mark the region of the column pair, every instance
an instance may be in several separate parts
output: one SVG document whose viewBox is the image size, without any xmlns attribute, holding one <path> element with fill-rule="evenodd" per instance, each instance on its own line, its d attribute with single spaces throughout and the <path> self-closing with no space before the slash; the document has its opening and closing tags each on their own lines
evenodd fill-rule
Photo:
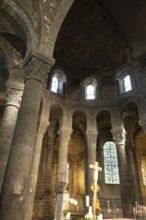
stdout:
<svg viewBox="0 0 146 220">
<path fill-rule="evenodd" d="M 11 220 L 9 219 L 21 220 L 25 219 L 25 212 L 27 205 L 27 199 L 31 193 L 31 191 L 29 188 L 30 171 L 31 167 L 37 131 L 39 120 L 42 94 L 44 83 L 50 70 L 51 65 L 41 59 L 41 57 L 37 57 L 33 55 L 27 62 L 24 67 L 24 70 L 26 74 L 24 91 L 23 94 L 21 105 L 19 112 L 15 130 L 10 153 L 2 191 L 0 202 L 0 219 L 3 220 Z M 33 204 L 30 205 L 33 206 Z"/>
</svg>

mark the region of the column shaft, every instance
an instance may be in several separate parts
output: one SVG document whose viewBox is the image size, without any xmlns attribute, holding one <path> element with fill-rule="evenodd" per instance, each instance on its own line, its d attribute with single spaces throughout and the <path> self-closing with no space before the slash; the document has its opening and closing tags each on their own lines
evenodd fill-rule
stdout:
<svg viewBox="0 0 146 220">
<path fill-rule="evenodd" d="M 92 164 L 94 165 L 96 161 L 96 144 L 97 134 L 93 133 L 90 133 L 90 131 L 87 135 L 88 155 L 88 160 L 87 164 L 88 168 L 87 166 L 88 172 L 88 177 L 87 179 L 88 183 L 86 183 L 87 189 L 87 190 L 86 194 L 89 195 L 90 199 L 90 205 L 92 205 L 93 201 L 93 192 L 90 187 L 91 187 L 91 186 L 93 183 L 93 173 L 94 173 L 93 169 L 92 169 L 88 167 Z"/>
<path fill-rule="evenodd" d="M 38 173 L 39 169 L 40 161 L 42 147 L 42 143 L 43 137 L 47 127 L 47 122 L 43 122 L 41 121 L 38 132 L 36 136 L 36 140 L 34 150 L 32 162 L 30 173 L 28 188 L 29 193 L 27 195 L 27 204 L 26 202 L 25 207 L 24 220 L 31 220 L 32 218 L 33 207 L 35 196 L 37 181 L 38 177 Z"/>
<path fill-rule="evenodd" d="M 7 88 L 7 95 L 6 99 L 7 101 L 5 107 L 1 125 L 0 130 L 0 193 L 1 191 L 3 182 L 6 168 L 9 154 L 13 137 L 14 132 L 17 118 L 18 112 L 20 105 L 22 95 L 22 91 L 18 89 L 12 88 L 8 87 L 10 88 Z"/>
<path fill-rule="evenodd" d="M 22 99 L 21 107 L 19 113 L 13 140 L 7 169 L 4 182 L 1 199 L 1 207 L 0 212 L 1 220 L 8 220 L 12 219 L 19 220 L 23 220 L 25 215 L 25 207 L 27 203 L 27 198 L 30 192 L 28 189 L 29 183 L 29 175 L 31 166 L 33 151 L 38 123 L 40 113 L 40 109 L 42 93 L 44 76 L 47 74 L 49 65 L 40 60 L 35 57 L 31 57 L 31 59 L 26 66 L 27 78 L 26 78 L 24 91 Z"/>
<path fill-rule="evenodd" d="M 58 172 L 58 181 L 57 198 L 55 214 L 55 219 L 59 220 L 63 220 L 64 219 L 63 215 L 63 211 L 65 203 L 64 202 L 69 196 L 69 195 L 66 188 L 64 184 L 66 183 L 66 174 L 67 164 L 68 148 L 71 132 L 68 131 L 70 131 L 69 127 L 63 127 L 61 131 L 61 135 L 60 140 L 61 138 L 60 144 L 59 155 Z"/>
<path fill-rule="evenodd" d="M 130 180 L 128 176 L 128 169 L 126 153 L 125 146 L 125 134 L 123 129 L 119 130 L 117 129 L 114 133 L 114 137 L 117 148 L 117 152 L 119 169 L 120 181 L 121 199 L 123 213 L 123 217 L 131 217 L 133 216 L 133 212 L 131 204 L 132 200 L 132 194 L 131 189 Z M 115 128 L 117 127 L 115 126 L 114 126 Z"/>
<path fill-rule="evenodd" d="M 137 201 L 137 202 L 139 201 L 138 190 L 139 192 L 138 187 L 136 176 L 135 167 L 133 155 L 133 147 L 129 146 L 128 149 L 128 155 L 129 159 L 130 171 L 132 181 L 133 191 L 134 200 L 133 202 Z M 135 203 L 134 204 L 135 206 Z"/>
</svg>

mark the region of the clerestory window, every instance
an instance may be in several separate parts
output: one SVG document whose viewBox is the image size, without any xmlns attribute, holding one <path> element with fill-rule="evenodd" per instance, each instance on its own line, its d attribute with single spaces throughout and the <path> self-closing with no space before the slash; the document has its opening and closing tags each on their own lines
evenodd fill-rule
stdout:
<svg viewBox="0 0 146 220">
<path fill-rule="evenodd" d="M 95 99 L 95 87 L 93 85 L 89 85 L 87 86 L 86 97 L 88 99 Z"/>
<path fill-rule="evenodd" d="M 132 90 L 131 81 L 130 77 L 128 74 L 124 79 L 124 88 L 125 92 L 129 92 L 128 91 Z"/>
<path fill-rule="evenodd" d="M 55 92 L 56 93 L 57 93 L 58 87 L 58 78 L 55 76 L 53 76 L 52 79 L 51 91 Z"/>
<path fill-rule="evenodd" d="M 56 93 L 62 97 L 64 97 L 65 91 L 66 77 L 62 70 L 58 69 L 54 69 L 56 70 L 52 72 L 54 72 L 51 79 L 51 91 L 55 93 Z"/>
<path fill-rule="evenodd" d="M 105 182 L 107 184 L 118 184 L 120 183 L 119 176 L 118 162 L 117 157 L 117 153 L 115 143 L 111 141 L 109 141 L 105 143 L 103 147 L 104 164 L 104 168 Z"/>
<path fill-rule="evenodd" d="M 97 97 L 96 91 L 97 83 L 96 79 L 92 78 L 87 78 L 84 80 L 84 84 L 83 84 L 85 89 L 84 90 L 84 94 L 85 100 L 95 100 Z"/>
</svg>

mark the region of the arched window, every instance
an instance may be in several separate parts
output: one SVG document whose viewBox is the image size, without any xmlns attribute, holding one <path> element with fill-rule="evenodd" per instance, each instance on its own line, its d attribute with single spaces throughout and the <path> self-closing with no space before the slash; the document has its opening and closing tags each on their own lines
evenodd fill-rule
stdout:
<svg viewBox="0 0 146 220">
<path fill-rule="evenodd" d="M 118 167 L 117 154 L 116 147 L 114 142 L 109 141 L 105 143 L 103 147 L 104 164 L 105 183 L 108 184 L 119 184 L 120 180 L 119 182 L 119 171 Z"/>
<path fill-rule="evenodd" d="M 51 90 L 52 92 L 56 93 L 62 97 L 64 97 L 65 89 L 66 77 L 62 70 L 58 69 L 54 69 L 56 70 L 52 72 L 54 72 L 52 76 L 51 83 Z"/>
<path fill-rule="evenodd" d="M 85 89 L 84 90 L 84 96 L 86 100 L 95 100 L 97 98 L 96 95 L 96 91 L 97 83 L 96 79 L 92 78 L 87 78 L 84 80 L 84 84 L 83 84 Z"/>
<path fill-rule="evenodd" d="M 55 92 L 56 93 L 57 93 L 58 87 L 58 80 L 56 76 L 53 76 L 52 79 L 51 91 Z"/>
<path fill-rule="evenodd" d="M 127 75 L 124 79 L 124 88 L 125 92 L 130 91 L 132 89 L 131 84 L 131 80 L 129 75 Z"/>
<path fill-rule="evenodd" d="M 86 95 L 87 99 L 95 99 L 95 89 L 93 85 L 88 85 L 87 88 L 87 94 Z"/>
<path fill-rule="evenodd" d="M 128 69 L 126 68 L 124 68 L 118 72 L 116 76 L 116 78 L 118 81 L 119 86 L 119 90 L 120 94 L 122 94 L 132 90 L 131 75 L 130 76 Z"/>
</svg>

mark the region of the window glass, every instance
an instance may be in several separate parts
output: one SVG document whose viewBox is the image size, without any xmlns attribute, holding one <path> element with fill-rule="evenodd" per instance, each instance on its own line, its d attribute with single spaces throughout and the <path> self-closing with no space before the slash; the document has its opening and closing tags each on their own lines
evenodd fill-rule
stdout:
<svg viewBox="0 0 146 220">
<path fill-rule="evenodd" d="M 87 99 L 95 99 L 95 89 L 93 85 L 88 85 L 87 88 L 87 94 L 86 95 Z"/>
<path fill-rule="evenodd" d="M 56 93 L 57 93 L 58 87 L 58 80 L 56 76 L 53 76 L 52 80 L 51 91 L 55 92 Z"/>
<path fill-rule="evenodd" d="M 118 167 L 117 154 L 116 147 L 114 142 L 109 142 L 111 141 L 107 142 L 106 142 L 103 147 L 104 164 L 105 183 L 108 184 L 119 184 L 119 171 Z"/>
<path fill-rule="evenodd" d="M 124 88 L 125 92 L 130 91 L 132 89 L 131 84 L 130 76 L 128 74 L 124 79 Z"/>
</svg>

